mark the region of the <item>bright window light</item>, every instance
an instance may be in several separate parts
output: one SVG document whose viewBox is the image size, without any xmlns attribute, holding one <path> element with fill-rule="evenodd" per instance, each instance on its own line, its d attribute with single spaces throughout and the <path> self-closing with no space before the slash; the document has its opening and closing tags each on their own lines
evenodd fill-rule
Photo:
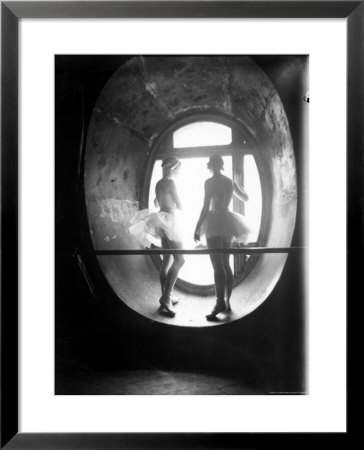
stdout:
<svg viewBox="0 0 364 450">
<path fill-rule="evenodd" d="M 207 168 L 208 157 L 199 157 L 197 158 L 185 158 L 181 159 L 181 169 L 175 182 L 182 205 L 183 209 L 184 234 L 183 247 L 187 249 L 193 249 L 197 245 L 193 240 L 195 226 L 197 222 L 203 203 L 204 197 L 204 181 L 211 176 Z M 187 282 L 197 285 L 210 285 L 214 283 L 212 266 L 208 255 L 185 255 L 186 262 L 179 273 L 179 278 Z M 155 186 L 157 182 L 162 176 L 161 161 L 157 160 L 155 163 L 151 180 L 149 199 L 149 208 L 154 211 Z M 224 169 L 223 173 L 230 178 L 232 177 L 232 156 L 224 156 Z M 230 262 L 233 269 L 233 259 L 231 256 Z M 205 241 L 201 242 L 205 245 Z"/>
<path fill-rule="evenodd" d="M 232 141 L 232 135 L 231 128 L 221 124 L 213 122 L 195 122 L 178 129 L 173 135 L 173 144 L 174 148 L 200 147 L 207 146 L 230 145 Z"/>
<path fill-rule="evenodd" d="M 175 182 L 182 206 L 182 216 L 184 232 L 183 237 L 183 249 L 194 249 L 197 245 L 193 240 L 194 230 L 204 201 L 204 181 L 212 175 L 207 168 L 208 157 L 180 157 L 181 163 L 181 168 Z M 231 128 L 214 122 L 195 122 L 177 130 L 173 136 L 173 143 L 175 148 L 181 148 L 222 145 L 230 145 L 232 140 Z M 254 230 L 254 234 L 250 238 L 251 243 L 257 241 L 260 227 L 262 212 L 262 195 L 260 179 L 254 155 L 244 155 L 244 187 L 250 199 L 244 204 L 245 215 Z M 186 262 L 179 273 L 179 279 L 195 285 L 202 286 L 214 284 L 213 271 L 209 255 L 185 255 Z M 149 197 L 149 210 L 158 211 L 154 204 L 156 184 L 162 177 L 161 159 L 155 161 L 152 174 Z M 232 155 L 223 156 L 224 164 L 224 174 L 230 178 L 233 178 Z M 230 265 L 234 268 L 234 258 L 230 255 Z M 206 246 L 206 242 L 203 237 L 201 244 Z M 232 199 L 230 209 L 234 208 Z"/>
<path fill-rule="evenodd" d="M 257 242 L 260 227 L 262 212 L 262 195 L 260 179 L 258 171 L 254 157 L 251 155 L 244 155 L 244 187 L 250 199 L 245 204 L 245 215 L 254 229 L 254 234 L 251 235 L 251 242 Z"/>
</svg>

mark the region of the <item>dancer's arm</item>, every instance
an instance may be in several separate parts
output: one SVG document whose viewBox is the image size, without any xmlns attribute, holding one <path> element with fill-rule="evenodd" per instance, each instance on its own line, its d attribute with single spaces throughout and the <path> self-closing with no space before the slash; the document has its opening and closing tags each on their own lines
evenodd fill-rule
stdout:
<svg viewBox="0 0 364 450">
<path fill-rule="evenodd" d="M 240 180 L 238 176 L 234 176 L 233 185 L 233 194 L 242 201 L 247 201 L 250 199 L 249 198 L 244 188 L 244 187 L 241 186 Z"/>
<path fill-rule="evenodd" d="M 156 208 L 158 208 L 160 207 L 159 200 L 160 190 L 161 180 L 159 180 L 156 185 L 155 188 L 155 195 L 154 204 Z"/>
<path fill-rule="evenodd" d="M 196 225 L 194 236 L 195 243 L 196 242 L 200 240 L 200 228 L 208 212 L 209 208 L 211 195 L 208 183 L 208 179 L 205 183 L 205 193 L 203 206 L 201 211 L 200 216 Z"/>
</svg>

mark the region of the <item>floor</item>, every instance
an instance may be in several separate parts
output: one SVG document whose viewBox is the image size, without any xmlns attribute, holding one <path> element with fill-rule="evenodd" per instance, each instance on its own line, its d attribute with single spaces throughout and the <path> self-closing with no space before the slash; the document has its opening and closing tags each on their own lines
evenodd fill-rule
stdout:
<svg viewBox="0 0 364 450">
<path fill-rule="evenodd" d="M 220 376 L 197 373 L 170 371 L 155 369 L 121 370 L 110 370 L 106 371 L 92 370 L 81 364 L 62 361 L 62 363 L 58 363 L 57 372 L 56 395 L 247 395 L 262 394 L 261 388 L 255 389 L 244 384 L 241 379 L 227 376 Z"/>
</svg>

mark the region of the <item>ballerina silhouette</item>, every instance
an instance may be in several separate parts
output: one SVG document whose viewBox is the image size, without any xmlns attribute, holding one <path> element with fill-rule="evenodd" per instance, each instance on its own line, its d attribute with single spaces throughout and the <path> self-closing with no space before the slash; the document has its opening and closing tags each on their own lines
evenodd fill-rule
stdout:
<svg viewBox="0 0 364 450">
<path fill-rule="evenodd" d="M 182 249 L 182 225 L 180 216 L 181 204 L 173 178 L 177 176 L 181 165 L 179 159 L 173 156 L 167 156 L 162 160 L 163 177 L 157 182 L 155 190 L 156 197 L 154 202 L 156 206 L 160 208 L 159 212 L 150 214 L 148 209 L 140 211 L 133 224 L 129 229 L 130 233 L 135 236 L 140 243 L 145 246 L 149 246 L 154 243 L 156 238 L 160 239 L 162 248 L 167 249 Z M 185 261 L 184 256 L 177 254 L 166 254 L 162 256 L 162 262 L 159 274 L 161 289 L 161 296 L 159 301 L 162 311 L 171 317 L 175 316 L 176 312 L 173 306 L 179 300 L 171 295 L 179 272 Z"/>
<path fill-rule="evenodd" d="M 207 167 L 212 173 L 212 177 L 206 180 L 205 185 L 205 194 L 203 206 L 195 229 L 194 238 L 197 243 L 203 235 L 205 235 L 208 248 L 221 249 L 230 247 L 233 239 L 244 244 L 248 243 L 248 238 L 252 231 L 244 216 L 229 210 L 229 205 L 233 194 L 243 201 L 248 201 L 248 196 L 244 189 L 238 185 L 237 180 L 232 180 L 220 173 L 223 169 L 224 165 L 223 158 L 219 155 L 214 155 L 209 158 Z M 229 254 L 209 254 L 214 272 L 214 278 L 216 298 L 216 303 L 211 313 L 206 316 L 207 320 L 215 320 L 217 315 L 222 311 L 231 311 L 230 300 L 233 284 L 233 274 L 229 262 Z M 226 304 L 224 297 L 226 293 Z"/>
</svg>

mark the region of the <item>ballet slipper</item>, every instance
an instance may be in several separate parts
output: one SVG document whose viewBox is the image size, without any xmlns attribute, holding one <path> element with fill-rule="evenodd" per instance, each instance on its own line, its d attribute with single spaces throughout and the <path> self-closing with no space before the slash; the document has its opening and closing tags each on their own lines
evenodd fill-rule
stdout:
<svg viewBox="0 0 364 450">
<path fill-rule="evenodd" d="M 175 305 L 179 303 L 180 302 L 180 298 L 175 296 L 170 296 L 170 298 L 173 306 L 174 305 Z"/>
<path fill-rule="evenodd" d="M 171 300 L 169 297 L 162 296 L 159 301 L 160 304 L 162 308 L 164 308 L 170 317 L 174 317 L 176 315 L 176 311 L 173 308 Z"/>
<path fill-rule="evenodd" d="M 218 300 L 217 301 L 211 313 L 206 316 L 207 320 L 215 320 L 217 314 L 218 314 L 226 310 L 226 306 L 224 301 Z"/>
<path fill-rule="evenodd" d="M 231 312 L 231 308 L 230 301 L 228 298 L 226 301 L 226 310 L 227 312 Z"/>
<path fill-rule="evenodd" d="M 207 315 L 206 316 L 206 320 L 209 321 L 214 322 L 218 322 L 219 320 L 215 315 L 209 314 Z"/>
</svg>

